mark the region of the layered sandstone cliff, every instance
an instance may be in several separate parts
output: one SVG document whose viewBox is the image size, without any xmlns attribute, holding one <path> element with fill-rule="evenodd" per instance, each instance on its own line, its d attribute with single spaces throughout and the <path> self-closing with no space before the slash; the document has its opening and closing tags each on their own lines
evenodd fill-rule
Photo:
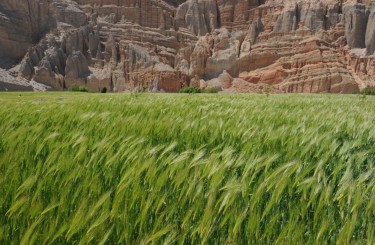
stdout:
<svg viewBox="0 0 375 245">
<path fill-rule="evenodd" d="M 122 0 L 4 0 L 0 2 L 0 59 L 19 59 L 21 64 L 17 67 L 20 77 L 47 85 L 56 90 L 63 90 L 76 84 L 83 84 L 96 91 L 104 87 L 113 91 L 141 90 L 174 92 L 185 86 L 215 87 L 219 90 L 231 92 L 254 92 L 261 91 L 284 92 L 320 92 L 351 93 L 363 88 L 375 86 L 375 1 L 313 0 Z"/>
</svg>

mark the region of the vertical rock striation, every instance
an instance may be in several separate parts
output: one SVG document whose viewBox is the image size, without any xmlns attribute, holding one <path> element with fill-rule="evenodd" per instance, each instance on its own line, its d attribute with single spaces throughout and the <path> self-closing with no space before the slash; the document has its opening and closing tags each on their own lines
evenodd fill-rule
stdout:
<svg viewBox="0 0 375 245">
<path fill-rule="evenodd" d="M 205 87 L 218 87 L 221 91 L 236 92 L 254 92 L 258 91 L 319 93 L 323 92 L 350 93 L 366 87 L 375 87 L 374 53 L 375 49 L 375 0 L 355 1 L 351 0 L 172 0 L 4 0 L 0 2 L 0 56 L 3 60 L 23 58 L 19 68 L 19 76 L 47 84 L 56 89 L 64 89 L 77 84 L 84 85 L 95 91 L 105 87 L 111 91 L 141 90 L 173 92 L 186 85 L 193 85 Z"/>
</svg>

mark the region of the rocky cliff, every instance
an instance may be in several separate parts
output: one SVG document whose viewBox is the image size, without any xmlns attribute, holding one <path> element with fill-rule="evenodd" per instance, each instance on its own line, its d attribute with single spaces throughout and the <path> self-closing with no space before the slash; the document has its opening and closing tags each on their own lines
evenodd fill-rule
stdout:
<svg viewBox="0 0 375 245">
<path fill-rule="evenodd" d="M 187 85 L 205 88 L 215 87 L 219 90 L 230 92 L 255 92 L 259 91 L 316 93 L 320 92 L 351 93 L 367 87 L 373 88 L 375 84 L 375 1 L 369 0 L 356 1 L 332 0 L 146 0 L 1 0 L 0 5 L 0 60 L 17 60 L 20 64 L 12 69 L 12 74 L 34 82 L 45 84 L 56 90 L 63 90 L 76 84 L 83 84 L 96 91 L 104 87 L 113 91 L 142 90 L 174 92 Z"/>
</svg>

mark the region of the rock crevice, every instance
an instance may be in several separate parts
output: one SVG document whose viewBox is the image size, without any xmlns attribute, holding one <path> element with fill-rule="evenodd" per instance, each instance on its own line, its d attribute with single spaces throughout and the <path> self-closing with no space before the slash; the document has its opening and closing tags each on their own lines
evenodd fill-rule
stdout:
<svg viewBox="0 0 375 245">
<path fill-rule="evenodd" d="M 82 84 L 97 92 L 104 86 L 111 91 L 142 90 L 176 92 L 181 86 L 190 85 L 209 87 L 224 84 L 219 90 L 231 92 L 251 92 L 269 90 L 276 92 L 334 92 L 347 93 L 356 91 L 362 88 L 375 86 L 374 68 L 375 38 L 375 1 L 365 0 L 360 2 L 351 0 L 198 0 L 119 0 L 2 0 L 0 4 L 0 56 L 6 59 L 22 59 L 19 68 L 19 75 L 26 79 L 38 81 L 60 90 L 67 89 L 71 86 Z"/>
</svg>

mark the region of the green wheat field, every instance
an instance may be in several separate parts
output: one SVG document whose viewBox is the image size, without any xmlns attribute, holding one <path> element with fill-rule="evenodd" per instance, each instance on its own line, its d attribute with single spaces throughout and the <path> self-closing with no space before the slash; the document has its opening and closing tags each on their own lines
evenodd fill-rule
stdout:
<svg viewBox="0 0 375 245">
<path fill-rule="evenodd" d="M 358 95 L 308 95 L 156 94 L 21 93 L 1 93 L 0 98 L 0 244 L 375 244 L 375 97 Z"/>
</svg>

